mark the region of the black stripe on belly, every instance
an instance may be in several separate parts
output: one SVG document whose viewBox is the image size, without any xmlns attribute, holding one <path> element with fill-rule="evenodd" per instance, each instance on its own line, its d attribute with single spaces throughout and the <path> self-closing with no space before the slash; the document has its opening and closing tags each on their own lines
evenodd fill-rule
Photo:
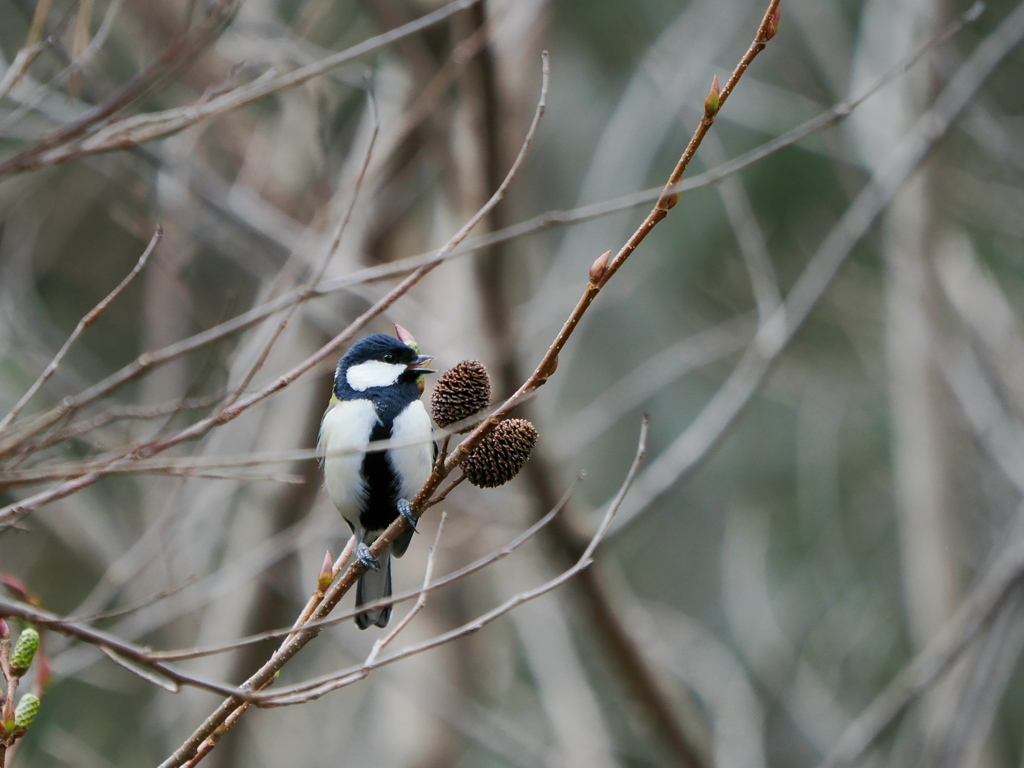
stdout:
<svg viewBox="0 0 1024 768">
<path fill-rule="evenodd" d="M 385 450 L 365 454 L 361 471 L 369 490 L 360 515 L 360 524 L 365 530 L 378 531 L 385 529 L 397 516 L 396 503 L 397 499 L 398 479 L 387 457 Z M 371 440 L 385 440 L 391 438 L 391 428 L 378 422 L 371 435 Z"/>
</svg>

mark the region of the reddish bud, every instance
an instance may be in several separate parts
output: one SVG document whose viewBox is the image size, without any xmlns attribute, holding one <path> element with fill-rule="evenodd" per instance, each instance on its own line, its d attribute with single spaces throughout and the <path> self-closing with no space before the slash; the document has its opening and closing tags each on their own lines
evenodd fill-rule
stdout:
<svg viewBox="0 0 1024 768">
<path fill-rule="evenodd" d="M 35 685 L 41 691 L 48 689 L 52 680 L 52 675 L 49 657 L 40 651 L 35 657 L 34 664 Z"/>
<path fill-rule="evenodd" d="M 718 112 L 720 104 L 720 94 L 721 94 L 719 81 L 716 74 L 714 75 L 704 106 L 704 112 L 706 117 L 712 117 Z"/>
<path fill-rule="evenodd" d="M 394 323 L 397 338 L 408 346 L 419 352 L 419 346 L 414 337 L 409 331 L 397 323 Z"/>
<path fill-rule="evenodd" d="M 607 267 L 608 262 L 612 252 L 609 250 L 605 252 L 594 261 L 589 271 L 589 278 L 590 282 L 596 285 L 601 279 Z"/>
<path fill-rule="evenodd" d="M 322 566 L 317 578 L 317 583 L 319 591 L 326 591 L 330 586 L 333 580 L 333 558 L 329 550 L 326 553 Z"/>
<path fill-rule="evenodd" d="M 14 597 L 22 601 L 32 603 L 31 595 L 23 581 L 16 577 L 10 575 L 0 576 L 0 582 L 8 591 Z"/>
<path fill-rule="evenodd" d="M 781 18 L 781 3 L 778 3 L 768 21 L 768 23 L 765 29 L 764 39 L 766 42 L 774 37 L 778 31 Z"/>
<path fill-rule="evenodd" d="M 543 373 L 544 382 L 545 380 L 556 372 L 559 364 L 559 357 L 556 355 L 551 361 L 547 368 Z"/>
<path fill-rule="evenodd" d="M 5 619 L 0 618 L 0 640 L 6 639 L 9 635 L 10 630 L 8 625 Z"/>
</svg>

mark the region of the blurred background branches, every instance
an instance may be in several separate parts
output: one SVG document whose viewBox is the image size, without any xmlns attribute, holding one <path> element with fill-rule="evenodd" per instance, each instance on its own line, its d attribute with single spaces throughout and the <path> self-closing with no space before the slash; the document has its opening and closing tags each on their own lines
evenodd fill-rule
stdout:
<svg viewBox="0 0 1024 768">
<path fill-rule="evenodd" d="M 516 411 L 537 423 L 541 441 L 521 477 L 496 492 L 463 484 L 424 517 L 395 586 L 411 598 L 433 584 L 399 639 L 384 652 L 378 636 L 330 619 L 267 694 L 350 673 L 362 681 L 294 707 L 252 708 L 203 761 L 211 765 L 566 766 L 1024 765 L 1021 502 L 1024 498 L 1024 126 L 1021 122 L 1024 4 L 994 0 L 982 8 L 923 0 L 784 0 L 778 33 L 738 84 L 677 188 L 680 202 L 605 287 L 532 398 Z M 467 357 L 486 363 L 499 404 L 533 372 L 587 284 L 594 259 L 628 241 L 703 116 L 713 76 L 725 84 L 768 6 L 751 0 L 485 0 L 288 0 L 0 0 L 0 541 L 5 689 L 42 700 L 8 765 L 159 765 L 273 650 L 315 590 L 325 549 L 342 552 L 348 534 L 322 489 L 313 449 L 345 328 L 384 298 L 389 306 L 364 332 L 407 326 L 443 369 Z M 553 65 L 547 113 L 530 154 L 498 207 L 483 209 L 511 166 L 535 111 L 542 49 Z M 572 572 L 574 579 L 455 641 L 370 670 L 366 660 L 426 644 Z M 590 567 L 574 570 L 633 462 L 641 414 L 651 415 L 645 459 Z M 15 674 L 9 658 L 33 622 L 43 637 L 28 672 Z M 334 339 L 338 349 L 278 392 L 274 385 Z M 481 209 L 481 224 L 449 254 L 438 250 Z M 483 559 L 487 566 L 445 584 L 445 575 Z"/>
</svg>

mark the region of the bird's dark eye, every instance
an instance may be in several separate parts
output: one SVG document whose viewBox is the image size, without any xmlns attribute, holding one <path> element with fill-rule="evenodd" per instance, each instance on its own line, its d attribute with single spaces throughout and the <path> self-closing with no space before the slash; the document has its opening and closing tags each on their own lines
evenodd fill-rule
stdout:
<svg viewBox="0 0 1024 768">
<path fill-rule="evenodd" d="M 386 353 L 382 358 L 384 362 L 389 363 L 394 363 L 395 359 L 395 355 L 392 353 Z"/>
</svg>

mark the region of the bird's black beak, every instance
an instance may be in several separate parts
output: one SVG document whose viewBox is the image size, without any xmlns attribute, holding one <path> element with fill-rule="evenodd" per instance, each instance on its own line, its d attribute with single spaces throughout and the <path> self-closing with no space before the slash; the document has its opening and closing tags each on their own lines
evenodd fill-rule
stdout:
<svg viewBox="0 0 1024 768">
<path fill-rule="evenodd" d="M 412 373 L 426 374 L 436 372 L 436 371 L 425 366 L 433 361 L 433 356 L 425 355 L 419 355 L 407 368 L 407 372 Z"/>
</svg>

